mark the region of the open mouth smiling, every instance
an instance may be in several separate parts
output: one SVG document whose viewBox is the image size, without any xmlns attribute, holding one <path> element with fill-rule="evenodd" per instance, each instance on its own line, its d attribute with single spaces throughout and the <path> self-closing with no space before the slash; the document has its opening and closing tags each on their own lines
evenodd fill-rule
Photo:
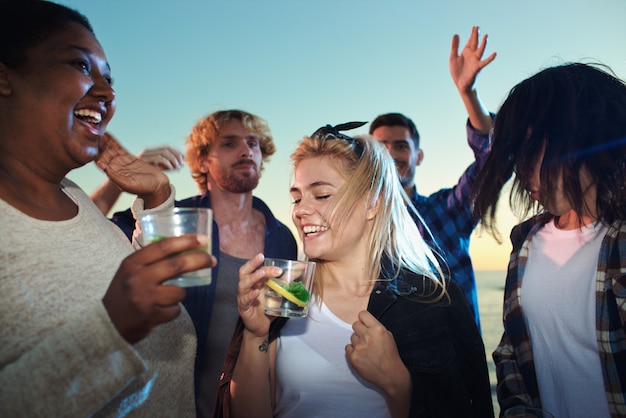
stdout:
<svg viewBox="0 0 626 418">
<path fill-rule="evenodd" d="M 309 235 L 318 234 L 316 233 L 324 232 L 328 230 L 328 226 L 312 225 L 307 225 L 302 228 L 304 235 L 308 236 Z"/>
<path fill-rule="evenodd" d="M 82 109 L 74 111 L 74 115 L 79 119 L 85 122 L 95 125 L 99 125 L 102 120 L 102 114 L 98 111 L 87 109 Z"/>
</svg>

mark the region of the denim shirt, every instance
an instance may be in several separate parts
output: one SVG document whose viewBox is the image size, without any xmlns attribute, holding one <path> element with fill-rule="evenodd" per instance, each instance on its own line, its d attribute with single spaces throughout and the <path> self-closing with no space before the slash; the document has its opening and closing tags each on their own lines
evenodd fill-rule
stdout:
<svg viewBox="0 0 626 418">
<path fill-rule="evenodd" d="M 378 283 L 370 296 L 368 310 L 393 334 L 401 359 L 411 374 L 412 386 L 410 417 L 493 417 L 494 413 L 484 345 L 470 308 L 460 288 L 456 283 L 448 281 L 446 288 L 449 298 L 444 298 L 436 302 L 420 300 L 398 294 L 391 281 L 383 280 Z M 413 283 L 422 283 L 422 277 L 411 274 L 409 277 Z"/>
</svg>

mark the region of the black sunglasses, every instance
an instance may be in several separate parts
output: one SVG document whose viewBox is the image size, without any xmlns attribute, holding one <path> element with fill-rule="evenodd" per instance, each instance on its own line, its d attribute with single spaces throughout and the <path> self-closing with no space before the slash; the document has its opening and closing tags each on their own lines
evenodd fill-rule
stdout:
<svg viewBox="0 0 626 418">
<path fill-rule="evenodd" d="M 310 137 L 323 140 L 330 140 L 337 139 L 346 141 L 352 145 L 352 147 L 359 158 L 362 158 L 364 150 L 363 145 L 358 141 L 356 139 L 338 132 L 340 131 L 351 130 L 365 125 L 368 122 L 350 122 L 344 123 L 335 126 L 327 125 L 316 130 Z"/>
</svg>

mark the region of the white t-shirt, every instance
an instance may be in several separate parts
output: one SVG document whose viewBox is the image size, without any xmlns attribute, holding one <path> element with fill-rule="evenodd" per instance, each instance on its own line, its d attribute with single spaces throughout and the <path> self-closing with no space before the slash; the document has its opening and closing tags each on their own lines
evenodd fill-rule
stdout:
<svg viewBox="0 0 626 418">
<path fill-rule="evenodd" d="M 596 276 L 598 257 L 602 240 L 608 227 L 592 224 L 576 230 L 560 230 L 550 221 L 531 239 L 528 259 L 522 281 L 521 300 L 529 332 L 542 407 L 557 417 L 584 418 L 595 418 L 610 417 L 596 339 Z"/>
<path fill-rule="evenodd" d="M 350 343 L 350 338 L 353 333 L 352 326 L 338 318 L 323 304 L 312 301 L 308 318 L 290 318 L 281 331 L 277 344 L 277 403 L 274 417 L 320 417 L 363 418 L 390 417 L 383 393 L 379 388 L 361 378 L 350 366 L 345 354 L 345 346 Z"/>
</svg>

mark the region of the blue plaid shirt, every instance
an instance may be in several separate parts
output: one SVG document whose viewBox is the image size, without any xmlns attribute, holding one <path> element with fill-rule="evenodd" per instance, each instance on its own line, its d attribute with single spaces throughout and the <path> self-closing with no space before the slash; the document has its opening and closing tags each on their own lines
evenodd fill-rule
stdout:
<svg viewBox="0 0 626 418">
<path fill-rule="evenodd" d="M 474 129 L 468 121 L 467 128 L 468 143 L 474 153 L 475 161 L 464 172 L 455 186 L 451 188 L 442 189 L 429 196 L 423 196 L 418 194 L 415 188 L 410 198 L 430 230 L 450 270 L 451 279 L 459 284 L 474 314 L 475 321 L 480 330 L 480 324 L 475 277 L 469 251 L 470 237 L 477 223 L 472 218 L 471 190 L 479 172 L 483 167 L 491 148 L 491 143 L 488 134 L 482 134 Z M 427 237 L 421 224 L 417 222 L 423 236 Z"/>
<path fill-rule="evenodd" d="M 516 404 L 541 407 L 539 392 L 529 332 L 525 321 L 521 294 L 522 282 L 532 236 L 552 218 L 548 215 L 540 215 L 513 228 L 511 233 L 512 251 L 506 281 L 503 311 L 504 333 L 499 345 L 493 353 L 498 381 L 497 393 L 502 411 Z M 605 389 L 611 417 L 626 417 L 626 220 L 620 220 L 611 225 L 602 242 L 598 259 L 596 279 L 596 336 Z"/>
</svg>

